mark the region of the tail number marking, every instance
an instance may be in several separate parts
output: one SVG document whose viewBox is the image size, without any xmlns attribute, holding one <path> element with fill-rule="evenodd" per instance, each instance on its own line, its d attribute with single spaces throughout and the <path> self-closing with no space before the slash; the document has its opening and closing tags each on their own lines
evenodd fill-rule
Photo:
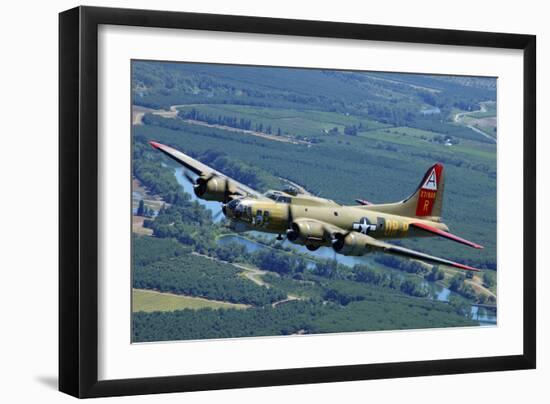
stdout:
<svg viewBox="0 0 550 404">
<path fill-rule="evenodd" d="M 399 232 L 405 233 L 407 232 L 409 227 L 408 223 L 402 222 L 396 220 L 390 219 L 386 219 L 384 225 L 384 234 L 385 236 L 389 236 L 397 234 Z"/>
<path fill-rule="evenodd" d="M 419 216 L 430 216 L 432 211 L 433 205 L 436 198 L 437 193 L 434 191 L 430 191 L 421 189 L 417 206 L 416 215 Z"/>
</svg>

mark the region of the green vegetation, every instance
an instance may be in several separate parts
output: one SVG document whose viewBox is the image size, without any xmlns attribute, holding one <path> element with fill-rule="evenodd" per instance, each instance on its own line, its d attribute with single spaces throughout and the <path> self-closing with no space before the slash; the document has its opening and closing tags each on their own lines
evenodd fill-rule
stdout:
<svg viewBox="0 0 550 404">
<path fill-rule="evenodd" d="M 496 284 L 496 278 L 495 273 L 494 273 L 486 271 L 483 274 L 483 283 L 486 287 L 491 288 L 493 288 Z"/>
<path fill-rule="evenodd" d="M 415 299 L 408 296 L 426 296 L 427 290 L 420 279 L 400 277 L 365 266 L 343 267 L 330 260 L 317 262 L 313 268 L 305 268 L 301 260 L 297 263 L 289 260 L 287 251 L 276 251 L 266 254 L 262 251 L 248 255 L 243 253 L 240 259 L 261 263 L 277 271 L 264 275 L 263 279 L 270 287 L 261 286 L 241 276 L 241 268 L 206 257 L 190 254 L 188 249 L 173 239 L 144 237 L 134 237 L 133 272 L 133 286 L 137 289 L 145 289 L 144 294 L 153 291 L 167 292 L 139 296 L 133 311 L 163 311 L 190 308 L 198 311 L 191 313 L 174 311 L 163 316 L 134 313 L 134 341 L 142 341 L 252 335 L 268 335 L 274 327 L 280 327 L 283 334 L 298 332 L 331 332 L 341 325 L 346 330 L 392 329 L 392 322 L 400 328 L 438 327 L 474 324 L 464 314 L 463 302 L 451 305 L 424 299 Z M 245 310 L 249 314 L 218 314 L 216 325 L 210 328 L 214 319 L 208 307 L 229 309 L 225 302 L 256 306 Z M 289 302 L 272 307 L 272 303 L 285 300 L 287 296 L 297 296 L 309 302 L 306 306 Z M 157 322 L 175 321 L 177 326 L 171 332 Z M 180 321 L 199 321 L 184 329 Z M 371 316 L 368 320 L 358 315 L 368 309 Z M 266 318 L 274 318 L 275 323 L 269 326 L 265 325 Z M 313 316 L 310 322 L 301 320 L 306 314 Z M 186 298 L 190 296 L 205 298 L 200 300 Z M 338 313 L 342 316 L 338 321 L 333 318 Z M 355 304 L 361 302 L 371 302 L 367 305 Z M 420 314 L 410 314 L 418 309 Z M 243 322 L 250 324 L 241 328 Z M 281 264 L 273 268 L 275 262 Z M 234 320 L 238 326 L 231 324 Z"/>
<path fill-rule="evenodd" d="M 189 254 L 191 250 L 183 246 L 173 239 L 154 239 L 147 237 L 142 237 L 134 236 L 132 239 L 132 263 L 134 267 L 146 266 L 155 262 L 163 260 L 175 258 L 184 255 Z"/>
<path fill-rule="evenodd" d="M 209 104 L 198 106 L 182 106 L 178 107 L 179 112 L 178 116 L 184 119 L 189 119 L 201 121 L 211 124 L 217 124 L 247 130 L 253 130 L 269 134 L 288 135 L 298 138 L 320 139 L 332 129 L 337 128 L 339 132 L 345 133 L 345 129 L 354 127 L 358 130 L 372 130 L 389 126 L 366 118 L 359 118 L 341 113 L 318 111 L 302 110 L 298 111 L 290 109 L 254 107 L 250 106 L 218 104 Z"/>
<path fill-rule="evenodd" d="M 275 290 L 257 285 L 239 276 L 240 270 L 234 266 L 201 256 L 189 254 L 173 259 L 155 263 L 145 266 L 134 266 L 133 279 L 133 287 L 140 289 L 150 289 L 165 292 L 195 296 L 236 303 L 259 305 L 265 305 L 286 298 L 285 294 Z"/>
<path fill-rule="evenodd" d="M 161 307 L 174 311 L 133 313 L 133 341 L 145 341 L 436 327 L 475 325 L 469 318 L 469 302 L 479 299 L 469 281 L 462 274 L 451 279 L 442 269 L 384 255 L 376 255 L 373 264 L 344 267 L 331 260 L 312 259 L 274 241 L 258 240 L 271 246 L 249 254 L 242 244 L 217 242 L 229 230 L 213 222 L 209 211 L 185 194 L 173 174 L 174 163 L 152 150 L 146 142 L 153 139 L 179 149 L 235 179 L 260 191 L 283 186 L 282 178 L 298 183 L 308 190 L 341 203 L 352 204 L 355 198 L 364 198 L 375 203 L 401 200 L 414 190 L 427 167 L 437 161 L 444 163 L 446 180 L 444 218 L 453 232 L 486 246 L 478 252 L 442 239 L 405 240 L 397 244 L 484 268 L 484 285 L 495 291 L 496 245 L 496 147 L 491 141 L 452 120 L 453 112 L 478 109 L 479 102 L 496 99 L 494 79 L 415 75 L 147 62 L 132 62 L 133 104 L 159 109 L 177 105 L 178 114 L 172 118 L 146 113 L 142 125 L 133 126 L 133 174 L 151 195 L 159 195 L 166 204 L 157 212 L 140 212 L 149 217 L 143 225 L 153 231 L 153 237 L 133 237 L 133 288 L 172 293 L 170 301 L 156 302 L 145 311 Z M 246 310 L 201 308 L 185 309 L 191 300 L 183 295 L 221 301 L 213 304 L 247 304 Z M 449 283 L 454 292 L 449 304 L 433 300 L 429 282 Z M 302 140 L 298 144 L 252 135 L 247 130 L 277 137 Z M 245 268 L 252 268 L 254 275 L 245 276 Z"/>
<path fill-rule="evenodd" d="M 191 339 L 242 337 L 276 335 L 288 335 L 297 333 L 308 334 L 361 331 L 462 326 L 472 326 L 478 324 L 457 313 L 452 306 L 439 304 L 426 300 L 411 301 L 395 299 L 388 299 L 386 295 L 378 295 L 373 294 L 368 300 L 353 302 L 344 307 L 334 303 L 318 304 L 313 301 L 294 301 L 279 305 L 275 308 L 270 306 L 243 310 L 230 309 L 226 310 L 181 310 L 170 312 L 134 313 L 132 325 L 132 340 L 138 342 Z"/>
</svg>

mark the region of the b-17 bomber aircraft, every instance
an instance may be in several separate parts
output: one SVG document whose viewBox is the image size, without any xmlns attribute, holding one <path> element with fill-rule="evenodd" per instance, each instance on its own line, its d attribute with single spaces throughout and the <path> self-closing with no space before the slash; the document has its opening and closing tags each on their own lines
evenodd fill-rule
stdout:
<svg viewBox="0 0 550 404">
<path fill-rule="evenodd" d="M 483 247 L 450 233 L 448 227 L 441 220 L 444 185 L 444 166 L 438 163 L 428 169 L 415 192 L 403 201 L 383 204 L 373 204 L 361 199 L 356 200 L 359 205 L 349 206 L 341 205 L 331 200 L 315 196 L 305 191 L 292 189 L 283 191 L 271 190 L 263 194 L 226 176 L 222 173 L 171 147 L 152 141 L 151 145 L 195 174 L 196 179 L 186 172 L 186 177 L 193 183 L 196 196 L 205 200 L 221 202 L 223 214 L 230 220 L 230 227 L 237 232 L 254 230 L 278 235 L 280 241 L 284 234 L 290 242 L 306 246 L 312 252 L 321 247 L 332 247 L 336 253 L 352 256 L 360 256 L 373 252 L 381 252 L 470 271 L 480 271 L 473 267 L 392 244 L 382 240 L 416 237 L 439 236 L 478 249 Z"/>
</svg>

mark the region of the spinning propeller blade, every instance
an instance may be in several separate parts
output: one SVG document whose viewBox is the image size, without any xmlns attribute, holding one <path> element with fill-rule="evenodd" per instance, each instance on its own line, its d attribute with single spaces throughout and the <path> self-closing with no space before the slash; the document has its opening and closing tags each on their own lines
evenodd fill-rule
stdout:
<svg viewBox="0 0 550 404">
<path fill-rule="evenodd" d="M 183 172 L 184 176 L 190 183 L 194 184 L 196 183 L 196 179 L 192 177 L 189 171 L 188 170 L 184 170 Z"/>
<path fill-rule="evenodd" d="M 219 211 L 215 214 L 212 217 L 213 221 L 216 221 L 223 213 L 223 211 L 221 210 Z"/>
</svg>

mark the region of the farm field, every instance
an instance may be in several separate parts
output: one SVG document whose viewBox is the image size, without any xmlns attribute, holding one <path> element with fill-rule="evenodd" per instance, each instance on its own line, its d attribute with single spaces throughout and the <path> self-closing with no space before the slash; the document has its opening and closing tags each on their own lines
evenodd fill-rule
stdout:
<svg viewBox="0 0 550 404">
<path fill-rule="evenodd" d="M 207 308 L 214 309 L 244 309 L 248 307 L 247 305 L 211 300 L 195 297 L 163 293 L 151 290 L 141 289 L 133 289 L 132 294 L 132 308 L 133 312 L 175 311 L 176 310 L 191 309 L 195 310 Z"/>
<path fill-rule="evenodd" d="M 376 129 L 389 126 L 366 118 L 359 118 L 342 113 L 308 110 L 295 110 L 279 108 L 268 108 L 226 104 L 216 105 L 209 104 L 207 105 L 181 106 L 176 109 L 183 113 L 188 113 L 194 110 L 198 111 L 208 117 L 215 118 L 222 116 L 233 117 L 245 120 L 249 120 L 254 128 L 261 124 L 263 129 L 270 128 L 270 133 L 304 137 L 321 137 L 336 127 L 342 133 L 346 125 L 362 125 L 364 129 Z"/>
</svg>

